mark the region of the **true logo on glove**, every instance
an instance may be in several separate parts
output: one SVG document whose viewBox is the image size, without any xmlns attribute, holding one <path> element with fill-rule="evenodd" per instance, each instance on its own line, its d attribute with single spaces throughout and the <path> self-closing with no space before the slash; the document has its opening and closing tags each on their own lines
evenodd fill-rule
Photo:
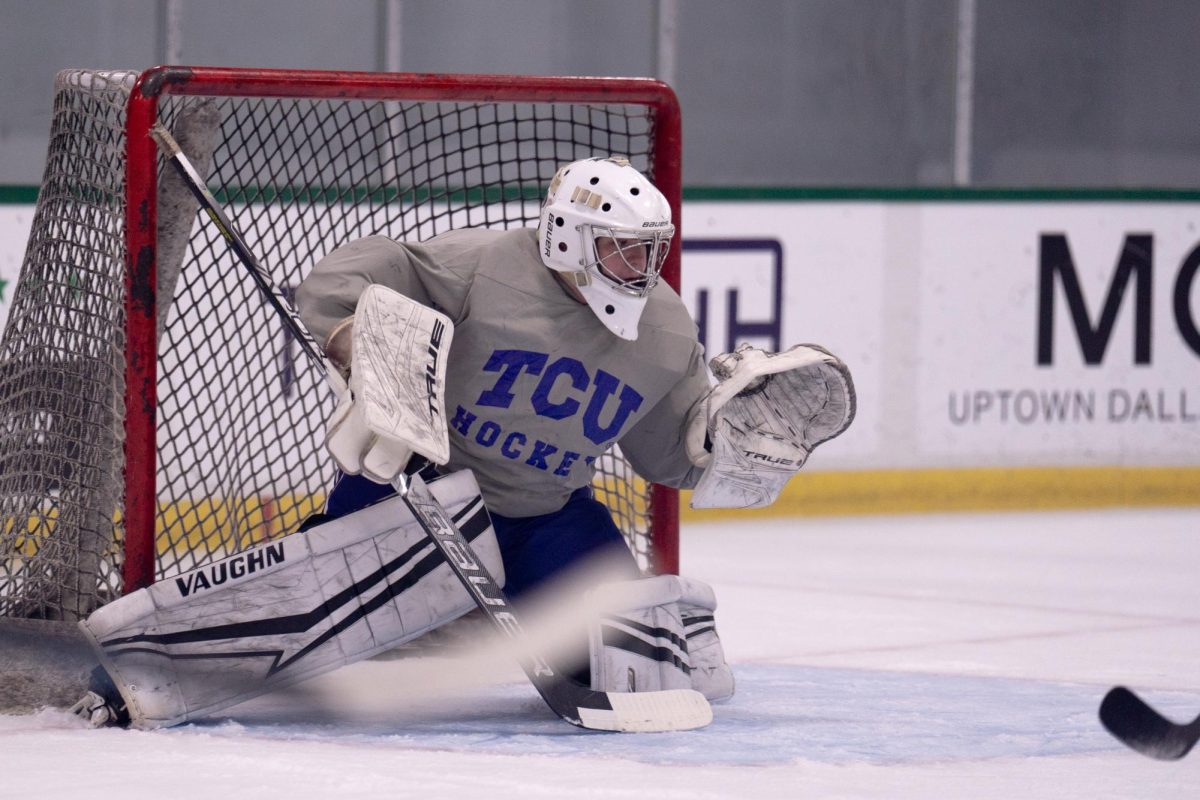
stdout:
<svg viewBox="0 0 1200 800">
<path fill-rule="evenodd" d="M 435 320 L 430 338 L 428 352 L 431 358 L 430 362 L 426 365 L 425 378 L 428 406 L 431 420 L 436 420 L 440 418 L 440 413 L 437 406 L 438 394 L 436 390 L 436 378 L 438 362 L 445 326 L 441 320 Z"/>
<path fill-rule="evenodd" d="M 749 459 L 766 463 L 787 466 L 797 466 L 800 462 L 794 459 L 780 458 L 749 450 L 742 450 L 743 455 Z"/>
</svg>

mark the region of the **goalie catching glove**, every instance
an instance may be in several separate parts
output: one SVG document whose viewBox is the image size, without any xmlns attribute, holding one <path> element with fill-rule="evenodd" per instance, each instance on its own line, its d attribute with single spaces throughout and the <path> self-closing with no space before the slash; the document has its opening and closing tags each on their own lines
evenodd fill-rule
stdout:
<svg viewBox="0 0 1200 800">
<path fill-rule="evenodd" d="M 850 425 L 855 413 L 855 393 L 849 370 L 839 359 L 817 345 L 798 345 L 781 353 L 771 353 L 743 344 L 737 351 L 715 357 L 709 364 L 719 383 L 710 393 L 701 412 L 691 421 L 686 441 L 692 462 L 706 469 L 692 494 L 692 508 L 750 508 L 768 506 L 776 500 L 784 485 L 802 467 L 815 446 L 840 434 Z"/>
<path fill-rule="evenodd" d="M 391 483 L 404 469 L 414 452 L 440 465 L 449 460 L 449 444 L 444 405 L 446 358 L 452 341 L 453 323 L 444 315 L 382 285 L 370 285 L 361 295 L 354 314 L 331 332 L 326 348 L 334 362 L 339 340 L 348 334 L 352 342 L 348 385 L 336 375 L 332 378 L 340 390 L 339 402 L 328 423 L 326 445 L 339 467 L 348 474 L 361 474 L 378 483 Z"/>
</svg>

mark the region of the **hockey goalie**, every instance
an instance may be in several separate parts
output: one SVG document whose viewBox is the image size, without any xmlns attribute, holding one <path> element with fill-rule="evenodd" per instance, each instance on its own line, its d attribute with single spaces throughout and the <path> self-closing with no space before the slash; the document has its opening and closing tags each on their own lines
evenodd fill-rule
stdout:
<svg viewBox="0 0 1200 800">
<path fill-rule="evenodd" d="M 771 504 L 816 446 L 846 430 L 856 412 L 853 383 L 843 362 L 822 348 L 804 344 L 776 354 L 745 346 L 705 362 L 694 324 L 680 299 L 658 276 L 675 233 L 666 197 L 622 158 L 593 158 L 564 165 L 552 179 L 536 229 L 456 229 L 419 244 L 369 236 L 336 249 L 317 264 L 297 292 L 298 311 L 336 369 L 339 401 L 328 423 L 326 444 L 340 470 L 323 512 L 286 537 L 129 595 L 100 609 L 81 624 L 102 659 L 91 690 L 75 709 L 98 725 L 165 726 L 210 714 L 257 694 L 390 649 L 450 622 L 474 608 L 472 600 L 394 490 L 397 477 L 419 470 L 517 610 L 563 575 L 596 558 L 618 567 L 603 585 L 571 587 L 603 599 L 604 614 L 589 620 L 567 671 L 596 691 L 622 693 L 694 688 L 712 701 L 730 697 L 735 686 L 714 625 L 715 593 L 699 580 L 668 575 L 643 578 L 609 512 L 590 491 L 595 460 L 617 443 L 642 478 L 693 491 L 694 507 L 754 508 Z"/>
</svg>

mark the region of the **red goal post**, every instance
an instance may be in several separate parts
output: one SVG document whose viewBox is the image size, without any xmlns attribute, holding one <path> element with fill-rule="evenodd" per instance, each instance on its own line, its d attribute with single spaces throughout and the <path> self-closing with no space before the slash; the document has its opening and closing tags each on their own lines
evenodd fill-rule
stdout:
<svg viewBox="0 0 1200 800">
<path fill-rule="evenodd" d="M 99 599 L 58 610 L 45 589 L 34 602 L 5 603 L 35 583 L 32 576 L 85 569 L 29 566 L 55 549 L 48 545 L 68 519 L 65 483 L 57 477 L 46 518 L 36 520 L 37 499 L 26 510 L 3 509 L 9 534 L 0 534 L 0 616 L 40 616 L 80 616 L 115 592 L 126 592 L 290 529 L 318 500 L 331 463 L 319 451 L 327 389 L 291 356 L 292 345 L 230 280 L 239 270 L 220 251 L 210 225 L 195 223 L 195 206 L 179 200 L 148 131 L 157 120 L 171 128 L 267 268 L 291 288 L 319 256 L 347 240 L 377 233 L 419 239 L 460 225 L 533 226 L 537 220 L 541 192 L 558 164 L 593 155 L 624 155 L 648 174 L 669 200 L 678 226 L 681 196 L 679 103 L 669 86 L 651 79 L 504 76 L 160 67 L 129 77 L 123 116 L 122 186 L 124 318 L 115 339 L 124 354 L 121 379 L 123 475 L 120 497 L 92 517 L 112 516 L 116 549 L 101 547 L 120 575 L 99 588 Z M 678 492 L 642 482 L 618 456 L 602 466 L 597 495 L 609 504 L 646 570 L 663 573 L 678 571 Z M 55 135 L 106 138 L 110 134 L 56 112 Z M 82 185 L 65 191 L 79 204 L 113 189 L 93 186 L 90 166 Z M 680 248 L 676 242 L 663 269 L 667 283 L 679 288 Z M 40 194 L 32 239 L 62 223 L 38 221 L 53 212 Z M 74 208 L 66 213 L 83 218 L 65 227 L 106 228 Z M 92 265 L 73 269 L 70 281 L 90 286 Z M 39 269 L 27 255 L 22 284 Z M 223 527 L 236 532 L 219 542 L 212 530 Z M 87 594 L 78 585 L 65 594 Z"/>
<path fill-rule="evenodd" d="M 150 209 L 150 213 L 127 216 L 127 285 L 126 450 L 126 558 L 123 570 L 125 591 L 153 583 L 156 449 L 145 444 L 153 441 L 156 375 L 155 308 L 138 298 L 154 297 L 155 270 L 136 267 L 156 263 L 156 208 L 158 157 L 148 129 L 157 121 L 159 100 L 163 95 L 353 99 L 388 101 L 545 102 L 549 103 L 645 105 L 654 109 L 653 180 L 670 202 L 677 229 L 681 215 L 681 118 L 675 93 L 662 82 L 643 79 L 420 74 L 161 67 L 142 73 L 132 91 L 126 125 L 127 168 L 127 209 Z M 678 571 L 678 494 L 667 486 L 649 486 L 651 568 L 658 573 Z M 675 246 L 664 266 L 664 279 L 678 291 L 681 247 Z"/>
</svg>

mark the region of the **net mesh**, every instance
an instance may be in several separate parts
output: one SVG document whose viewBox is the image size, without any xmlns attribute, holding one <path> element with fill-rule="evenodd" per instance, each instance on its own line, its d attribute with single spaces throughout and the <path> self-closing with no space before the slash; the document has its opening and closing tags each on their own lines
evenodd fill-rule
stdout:
<svg viewBox="0 0 1200 800">
<path fill-rule="evenodd" d="M 124 107 L 134 76 L 128 73 L 68 72 L 58 77 L 50 153 L 29 245 L 0 352 L 0 615 L 76 619 L 120 593 L 124 342 Z M 159 110 L 273 279 L 290 296 L 311 266 L 332 248 L 373 233 L 416 241 L 462 226 L 536 226 L 542 189 L 560 163 L 594 155 L 622 155 L 653 175 L 652 116 L 645 106 L 554 103 L 469 103 L 168 96 Z M 156 570 L 159 579 L 289 532 L 322 504 L 335 470 L 323 449 L 323 426 L 334 401 L 321 374 L 306 360 L 213 226 L 200 217 L 160 166 Z M 598 461 L 597 496 L 609 505 L 644 569 L 651 564 L 647 487 L 615 450 Z"/>
</svg>

